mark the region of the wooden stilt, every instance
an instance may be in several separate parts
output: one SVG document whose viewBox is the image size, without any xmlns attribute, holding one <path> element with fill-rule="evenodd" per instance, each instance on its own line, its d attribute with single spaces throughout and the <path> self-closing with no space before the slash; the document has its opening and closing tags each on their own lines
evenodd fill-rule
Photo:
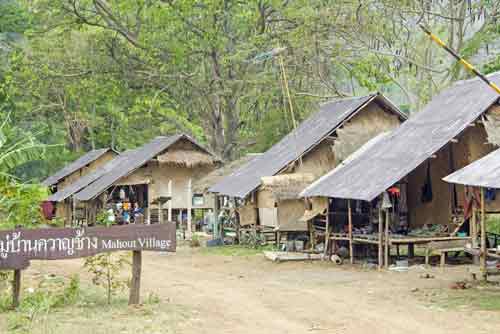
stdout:
<svg viewBox="0 0 500 334">
<path fill-rule="evenodd" d="M 15 271 L 14 269 L 14 275 L 12 283 L 12 294 L 13 292 L 12 307 L 16 309 L 19 305 L 21 286 L 21 271 L 20 269 L 16 269 Z"/>
<path fill-rule="evenodd" d="M 314 242 L 314 238 L 313 225 L 312 220 L 310 220 L 306 223 L 308 224 L 309 236 L 309 248 L 312 252 L 313 251 L 315 247 Z"/>
<path fill-rule="evenodd" d="M 213 216 L 214 214 L 213 220 L 213 224 L 214 224 L 213 228 L 214 238 L 217 238 L 222 237 L 220 232 L 219 229 L 220 228 L 218 219 L 220 210 L 220 206 L 218 194 L 217 196 L 215 193 L 214 198 L 214 209 Z"/>
<path fill-rule="evenodd" d="M 382 210 L 383 209 L 379 208 L 378 215 L 378 220 L 379 218 L 378 225 L 378 269 L 381 270 L 383 266 L 383 215 Z"/>
<path fill-rule="evenodd" d="M 133 251 L 132 274 L 130 285 L 130 289 L 129 300 L 128 304 L 131 305 L 140 304 L 140 287 L 141 279 L 142 257 L 142 251 Z"/>
<path fill-rule="evenodd" d="M 330 235 L 330 218 L 329 203 L 327 206 L 325 227 L 325 231 L 324 250 L 324 255 L 326 261 L 327 259 L 328 251 L 329 247 Z"/>
<path fill-rule="evenodd" d="M 235 229 L 236 238 L 235 243 L 238 244 L 239 244 L 241 239 L 240 230 L 240 223 L 239 219 L 235 219 Z M 233 205 L 235 212 L 235 218 L 238 216 L 236 214 L 238 207 L 236 199 L 237 198 L 233 198 Z"/>
<path fill-rule="evenodd" d="M 386 212 L 385 227 L 385 258 L 384 256 L 385 267 L 388 268 L 390 264 L 390 260 L 389 257 L 390 253 L 389 242 L 390 242 L 389 237 L 390 214 L 389 210 L 387 208 Z"/>
<path fill-rule="evenodd" d="M 475 250 L 478 246 L 478 241 L 477 220 L 477 211 L 473 201 L 472 206 L 472 215 L 470 219 L 470 225 L 469 230 L 470 228 L 470 234 L 472 241 L 472 246 Z M 473 257 L 473 263 L 477 265 L 479 264 L 479 257 L 475 255 Z"/>
<path fill-rule="evenodd" d="M 486 265 L 487 255 L 486 238 L 485 215 L 484 193 L 484 189 L 485 188 L 481 187 L 481 215 L 480 219 L 481 239 L 481 249 L 480 266 L 483 278 L 485 281 L 487 278 L 487 270 Z"/>
<path fill-rule="evenodd" d="M 349 242 L 349 247 L 350 259 L 350 263 L 353 264 L 354 263 L 353 244 L 353 228 L 352 215 L 351 200 L 348 200 L 348 226 L 349 232 L 348 230 Z"/>
<path fill-rule="evenodd" d="M 408 244 L 408 258 L 413 258 L 415 255 L 415 245 L 413 243 L 409 243 L 411 244 Z"/>
<path fill-rule="evenodd" d="M 151 198 L 152 196 L 150 184 L 148 184 L 147 187 L 148 187 L 147 196 L 147 224 L 151 224 Z"/>
<path fill-rule="evenodd" d="M 172 222 L 172 180 L 169 180 L 168 185 L 168 195 L 170 199 L 168 201 L 168 222 Z"/>
<path fill-rule="evenodd" d="M 192 206 L 192 179 L 188 179 L 188 186 L 187 197 L 188 195 L 187 202 L 187 235 L 188 239 L 191 239 L 192 235 L 192 214 L 191 210 Z"/>
</svg>

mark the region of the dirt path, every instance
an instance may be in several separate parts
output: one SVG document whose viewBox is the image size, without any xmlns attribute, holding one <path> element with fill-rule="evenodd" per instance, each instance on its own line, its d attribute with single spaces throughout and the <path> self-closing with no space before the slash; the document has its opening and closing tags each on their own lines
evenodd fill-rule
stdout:
<svg viewBox="0 0 500 334">
<path fill-rule="evenodd" d="M 180 248 L 177 254 L 145 254 L 143 261 L 143 296 L 153 293 L 189 311 L 189 316 L 178 323 L 174 332 L 179 334 L 222 333 L 308 333 L 312 332 L 329 333 L 427 333 L 493 333 L 500 328 L 500 313 L 477 311 L 472 312 L 447 310 L 428 306 L 420 299 L 420 292 L 433 288 L 447 288 L 452 281 L 465 276 L 464 267 L 456 267 L 448 270 L 444 273 L 437 269 L 433 271 L 436 279 L 420 279 L 418 270 L 402 273 L 366 271 L 346 266 L 338 267 L 325 263 L 270 263 L 261 256 L 237 257 L 206 255 L 188 248 Z M 30 270 L 34 271 L 67 273 L 80 271 L 80 261 L 36 263 Z M 417 285 L 420 291 L 411 291 Z"/>
</svg>

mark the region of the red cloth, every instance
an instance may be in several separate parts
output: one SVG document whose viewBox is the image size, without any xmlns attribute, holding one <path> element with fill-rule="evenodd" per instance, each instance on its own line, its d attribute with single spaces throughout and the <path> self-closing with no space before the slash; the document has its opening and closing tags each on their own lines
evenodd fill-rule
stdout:
<svg viewBox="0 0 500 334">
<path fill-rule="evenodd" d="M 43 215 L 45 219 L 50 220 L 54 217 L 54 206 L 52 202 L 48 201 L 45 201 L 40 204 L 40 205 L 42 212 Z"/>
<path fill-rule="evenodd" d="M 387 190 L 391 195 L 392 195 L 396 197 L 399 197 L 400 195 L 400 189 L 396 187 L 392 187 Z"/>
<path fill-rule="evenodd" d="M 475 207 L 479 207 L 479 197 L 480 199 L 479 191 L 475 188 L 467 187 L 466 185 L 464 193 L 464 219 L 469 219 L 472 215 L 472 210 L 473 206 Z"/>
</svg>

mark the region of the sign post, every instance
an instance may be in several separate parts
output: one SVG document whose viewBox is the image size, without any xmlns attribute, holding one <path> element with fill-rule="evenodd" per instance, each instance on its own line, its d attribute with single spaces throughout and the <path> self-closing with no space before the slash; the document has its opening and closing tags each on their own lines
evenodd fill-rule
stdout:
<svg viewBox="0 0 500 334">
<path fill-rule="evenodd" d="M 0 270 L 14 270 L 13 291 L 13 306 L 18 307 L 21 282 L 21 270 L 27 268 L 32 260 L 55 260 L 87 257 L 101 253 L 119 251 L 133 251 L 132 283 L 130 293 L 129 304 L 139 304 L 140 292 L 140 280 L 142 260 L 142 251 L 176 252 L 176 228 L 174 223 L 164 223 L 166 224 L 142 225 L 131 225 L 104 227 L 64 228 L 28 229 L 19 229 L 7 231 L 0 231 Z"/>
<path fill-rule="evenodd" d="M 140 283 L 141 279 L 142 261 L 142 251 L 133 251 L 132 270 L 132 276 L 130 289 L 129 300 L 129 305 L 140 304 Z"/>
</svg>

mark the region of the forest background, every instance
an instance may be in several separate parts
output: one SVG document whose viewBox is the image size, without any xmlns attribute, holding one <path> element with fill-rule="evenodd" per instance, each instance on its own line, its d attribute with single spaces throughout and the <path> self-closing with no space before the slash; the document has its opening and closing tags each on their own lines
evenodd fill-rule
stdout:
<svg viewBox="0 0 500 334">
<path fill-rule="evenodd" d="M 327 100 L 361 95 L 376 91 L 384 93 L 408 114 L 417 112 L 431 97 L 454 81 L 471 76 L 420 31 L 417 24 L 423 24 L 487 74 L 500 69 L 500 0 L 246 0 L 0 0 L 0 125 L 4 123 L 4 141 L 18 142 L 23 138 L 30 138 L 29 145 L 43 149 L 35 160 L 29 157 L 10 164 L 3 170 L 23 183 L 35 183 L 90 149 L 111 146 L 119 151 L 138 146 L 156 136 L 184 132 L 193 136 L 225 160 L 232 160 L 248 152 L 263 152 L 293 128 L 280 65 L 280 59 L 287 74 L 293 108 L 299 121 L 317 109 L 318 104 Z M 7 145 L 0 145 L 0 166 L 2 153 Z"/>
</svg>

